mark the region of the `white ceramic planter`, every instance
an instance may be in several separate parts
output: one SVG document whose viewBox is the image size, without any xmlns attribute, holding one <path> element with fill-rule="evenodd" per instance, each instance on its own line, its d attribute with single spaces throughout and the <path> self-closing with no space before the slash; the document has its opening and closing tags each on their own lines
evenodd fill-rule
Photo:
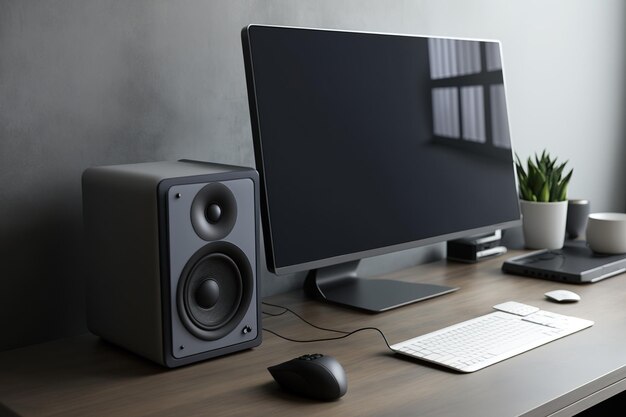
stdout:
<svg viewBox="0 0 626 417">
<path fill-rule="evenodd" d="M 520 204 L 522 216 L 523 233 L 526 247 L 530 249 L 548 249 L 553 250 L 562 248 L 564 244 L 567 218 L 568 201 L 542 203 L 520 200 Z"/>
</svg>

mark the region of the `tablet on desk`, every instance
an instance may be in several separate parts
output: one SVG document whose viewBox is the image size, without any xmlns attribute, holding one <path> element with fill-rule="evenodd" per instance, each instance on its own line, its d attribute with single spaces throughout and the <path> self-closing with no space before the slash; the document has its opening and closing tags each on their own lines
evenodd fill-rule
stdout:
<svg viewBox="0 0 626 417">
<path fill-rule="evenodd" d="M 507 273 L 576 284 L 591 283 L 626 272 L 626 254 L 612 255 L 603 255 L 594 253 L 583 241 L 566 242 L 562 249 L 556 250 L 543 250 L 508 259 L 502 264 L 502 270 Z"/>
</svg>

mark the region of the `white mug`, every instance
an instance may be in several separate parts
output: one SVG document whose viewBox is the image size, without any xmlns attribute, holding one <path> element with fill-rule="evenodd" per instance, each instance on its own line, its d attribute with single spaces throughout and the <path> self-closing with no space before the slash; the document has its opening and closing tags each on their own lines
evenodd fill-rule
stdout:
<svg viewBox="0 0 626 417">
<path fill-rule="evenodd" d="M 617 254 L 626 253 L 626 213 L 615 213 L 608 212 L 604 213 L 589 213 L 586 231 L 586 238 L 588 246 L 595 252 L 605 254 Z"/>
</svg>

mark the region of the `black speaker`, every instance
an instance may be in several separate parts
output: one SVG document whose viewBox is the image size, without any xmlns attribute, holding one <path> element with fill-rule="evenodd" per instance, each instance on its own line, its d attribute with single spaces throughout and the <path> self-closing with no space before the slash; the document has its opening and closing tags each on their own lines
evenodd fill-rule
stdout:
<svg viewBox="0 0 626 417">
<path fill-rule="evenodd" d="M 258 346 L 261 342 L 261 327 L 258 255 L 259 247 L 259 184 L 257 171 L 250 168 L 186 160 L 92 167 L 85 170 L 82 177 L 84 233 L 88 256 L 85 274 L 87 281 L 87 324 L 91 332 L 111 342 L 168 367 L 175 367 Z"/>
</svg>

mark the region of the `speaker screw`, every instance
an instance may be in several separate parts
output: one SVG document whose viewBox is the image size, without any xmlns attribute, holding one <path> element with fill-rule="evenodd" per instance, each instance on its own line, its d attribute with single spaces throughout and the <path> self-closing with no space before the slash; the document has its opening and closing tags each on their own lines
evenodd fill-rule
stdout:
<svg viewBox="0 0 626 417">
<path fill-rule="evenodd" d="M 179 348 L 180 350 L 184 350 L 185 348 L 182 344 Z"/>
<path fill-rule="evenodd" d="M 176 193 L 175 197 L 178 199 L 182 198 L 181 197 L 181 193 Z"/>
<path fill-rule="evenodd" d="M 245 326 L 242 331 L 244 333 L 242 334 L 247 334 L 251 332 L 252 330 L 249 326 Z"/>
</svg>

